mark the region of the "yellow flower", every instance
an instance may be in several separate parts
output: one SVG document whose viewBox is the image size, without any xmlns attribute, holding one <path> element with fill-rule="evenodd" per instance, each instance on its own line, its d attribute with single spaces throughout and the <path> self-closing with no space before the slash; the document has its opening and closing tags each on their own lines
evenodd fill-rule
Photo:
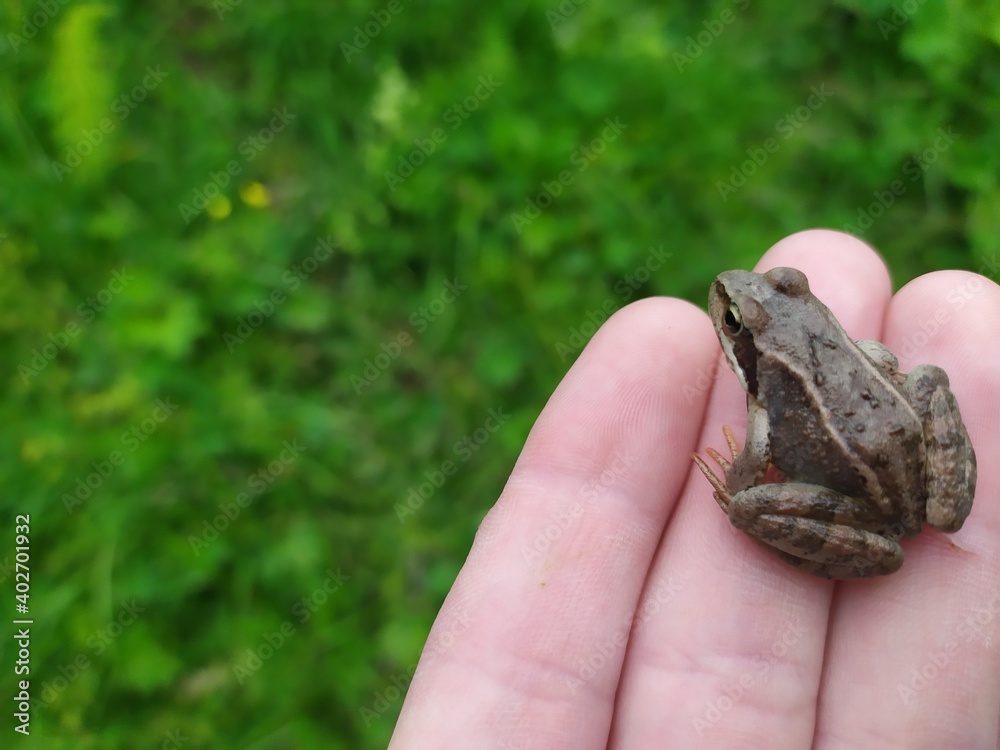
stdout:
<svg viewBox="0 0 1000 750">
<path fill-rule="evenodd" d="M 205 210 L 214 220 L 220 220 L 229 216 L 231 212 L 231 202 L 227 197 L 220 195 L 211 199 Z"/>
<path fill-rule="evenodd" d="M 265 186 L 259 182 L 254 181 L 243 185 L 240 189 L 240 196 L 243 202 L 248 205 L 255 208 L 261 208 L 270 205 L 270 196 Z"/>
</svg>

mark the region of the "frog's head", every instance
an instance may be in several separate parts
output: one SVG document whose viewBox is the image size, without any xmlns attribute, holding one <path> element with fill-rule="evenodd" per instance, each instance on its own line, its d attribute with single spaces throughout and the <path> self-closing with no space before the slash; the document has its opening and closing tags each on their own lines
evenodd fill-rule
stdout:
<svg viewBox="0 0 1000 750">
<path fill-rule="evenodd" d="M 779 267 L 762 274 L 740 270 L 727 271 L 717 277 L 710 288 L 709 299 L 709 313 L 727 360 L 746 392 L 755 398 L 757 394 L 757 363 L 760 340 L 768 338 L 773 329 L 772 322 L 794 314 L 795 300 L 809 295 L 808 280 L 802 272 L 792 268 Z"/>
</svg>

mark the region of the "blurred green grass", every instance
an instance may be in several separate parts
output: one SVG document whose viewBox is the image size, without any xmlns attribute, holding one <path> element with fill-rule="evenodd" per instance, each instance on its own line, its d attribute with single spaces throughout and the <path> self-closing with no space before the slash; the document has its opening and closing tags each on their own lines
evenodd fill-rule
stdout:
<svg viewBox="0 0 1000 750">
<path fill-rule="evenodd" d="M 670 9 L 640 2 L 342 3 L 72 3 L 4 4 L 0 172 L 0 327 L 7 366 L 3 396 L 4 590 L 13 592 L 13 514 L 31 514 L 33 746 L 51 748 L 215 747 L 384 747 L 428 628 L 542 404 L 603 316 L 637 297 L 669 293 L 702 303 L 708 283 L 721 269 L 750 266 L 763 250 L 789 232 L 820 225 L 859 232 L 885 255 L 897 286 L 925 271 L 953 266 L 995 274 L 1000 221 L 1000 19 L 991 0 L 922 4 L 854 0 L 815 4 L 724 2 Z M 4 668 L 3 696 L 16 693 L 12 670 Z"/>
</svg>

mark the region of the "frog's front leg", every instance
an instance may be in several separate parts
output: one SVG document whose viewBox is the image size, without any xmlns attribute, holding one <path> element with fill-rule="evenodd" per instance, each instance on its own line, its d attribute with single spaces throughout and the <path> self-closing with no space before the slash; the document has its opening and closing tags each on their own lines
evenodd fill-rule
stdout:
<svg viewBox="0 0 1000 750">
<path fill-rule="evenodd" d="M 936 529 L 950 533 L 959 530 L 971 510 L 977 478 L 977 470 L 975 453 L 961 417 L 956 399 L 949 386 L 948 376 L 941 368 L 931 365 L 919 365 L 909 373 L 902 390 L 922 421 L 926 451 L 925 468 L 927 489 L 926 520 Z"/>
<path fill-rule="evenodd" d="M 892 573 L 903 564 L 903 551 L 896 540 L 882 535 L 884 521 L 874 509 L 867 504 L 826 488 L 805 483 L 790 482 L 755 486 L 734 494 L 729 503 L 728 512 L 732 524 L 749 535 L 779 557 L 811 574 L 839 579 L 862 578 Z"/>
<path fill-rule="evenodd" d="M 748 422 L 746 439 L 742 450 L 735 456 L 731 465 L 725 467 L 726 483 L 730 492 L 734 494 L 740 491 L 758 484 L 763 480 L 770 462 L 771 451 L 767 415 L 766 410 L 752 397 L 748 397 Z"/>
<path fill-rule="evenodd" d="M 692 458 L 699 469 L 714 488 L 713 496 L 724 512 L 729 513 L 729 504 L 734 493 L 759 483 L 766 475 L 770 460 L 770 449 L 766 413 L 756 400 L 748 397 L 748 423 L 747 438 L 743 450 L 739 450 L 734 434 L 728 426 L 723 426 L 723 433 L 730 452 L 730 460 L 711 447 L 705 451 L 719 466 L 723 472 L 723 478 L 719 477 L 700 456 L 692 453 Z"/>
</svg>

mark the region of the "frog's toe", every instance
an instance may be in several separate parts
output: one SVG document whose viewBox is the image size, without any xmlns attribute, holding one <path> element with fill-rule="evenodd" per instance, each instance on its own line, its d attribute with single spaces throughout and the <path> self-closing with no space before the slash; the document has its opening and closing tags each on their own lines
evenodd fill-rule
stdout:
<svg viewBox="0 0 1000 750">
<path fill-rule="evenodd" d="M 721 454 L 713 448 L 706 448 L 706 452 L 720 467 L 724 472 L 728 472 L 732 464 L 731 461 L 728 460 Z"/>
<path fill-rule="evenodd" d="M 702 473 L 710 483 L 714 489 L 713 496 L 722 509 L 728 513 L 729 503 L 732 497 L 724 480 L 714 473 L 710 466 L 698 454 L 692 454 L 692 458 Z M 718 462 L 717 452 L 710 448 L 705 451 Z"/>
<path fill-rule="evenodd" d="M 728 447 L 730 451 L 731 457 L 734 460 L 739 451 L 739 447 L 732 429 L 727 425 L 723 425 L 722 431 Z"/>
</svg>

